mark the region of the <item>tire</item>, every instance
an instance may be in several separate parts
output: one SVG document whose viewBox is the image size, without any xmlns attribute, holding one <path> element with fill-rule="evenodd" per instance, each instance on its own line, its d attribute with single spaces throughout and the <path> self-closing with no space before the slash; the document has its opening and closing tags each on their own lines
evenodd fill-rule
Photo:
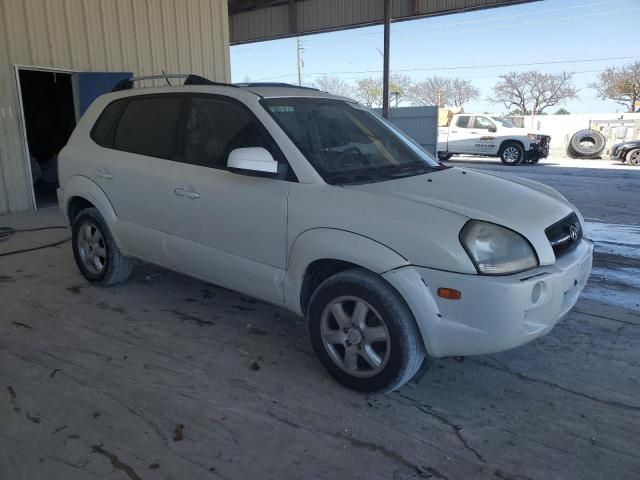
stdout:
<svg viewBox="0 0 640 480">
<path fill-rule="evenodd" d="M 640 164 L 640 149 L 633 149 L 626 153 L 625 159 L 629 165 L 639 166 Z"/>
<path fill-rule="evenodd" d="M 345 387 L 362 392 L 373 393 L 383 393 L 395 390 L 411 379 L 422 365 L 426 355 L 424 344 L 413 315 L 402 297 L 381 277 L 365 270 L 354 269 L 341 272 L 323 281 L 313 293 L 307 313 L 310 338 L 315 353 L 330 375 Z M 378 338 L 372 342 L 367 338 Z"/>
<path fill-rule="evenodd" d="M 96 208 L 88 208 L 79 212 L 73 221 L 72 230 L 72 247 L 75 260 L 78 267 L 83 276 L 91 283 L 102 286 L 112 285 L 127 280 L 132 272 L 133 260 L 121 254 L 104 220 Z"/>
<path fill-rule="evenodd" d="M 443 152 L 438 152 L 438 159 L 441 161 L 448 161 L 453 155 L 454 154 Z"/>
<path fill-rule="evenodd" d="M 517 142 L 505 142 L 500 149 L 499 155 L 501 160 L 503 164 L 510 166 L 515 166 L 519 164 L 524 160 L 525 154 L 523 146 Z"/>
<path fill-rule="evenodd" d="M 568 154 L 574 158 L 583 158 L 587 159 L 600 157 L 605 147 L 606 139 L 600 132 L 588 129 L 585 129 L 577 132 L 571 137 L 568 148 Z"/>
</svg>

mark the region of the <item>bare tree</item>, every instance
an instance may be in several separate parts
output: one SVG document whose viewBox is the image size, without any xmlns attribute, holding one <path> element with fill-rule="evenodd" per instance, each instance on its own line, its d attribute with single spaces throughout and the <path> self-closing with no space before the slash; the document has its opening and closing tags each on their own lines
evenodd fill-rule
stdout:
<svg viewBox="0 0 640 480">
<path fill-rule="evenodd" d="M 443 107 L 448 104 L 451 97 L 451 83 L 450 79 L 434 76 L 421 81 L 414 83 L 409 90 L 408 95 L 412 105 L 421 106 L 435 105 L 439 107 Z"/>
<path fill-rule="evenodd" d="M 365 78 L 357 81 L 354 94 L 356 98 L 370 108 L 381 108 L 383 101 L 382 77 L 377 78 Z M 398 96 L 401 98 L 407 95 L 411 85 L 411 79 L 405 75 L 395 74 L 391 74 L 390 79 L 389 92 L 398 92 Z"/>
<path fill-rule="evenodd" d="M 638 103 L 640 100 L 640 62 L 635 62 L 618 68 L 612 67 L 599 74 L 597 81 L 588 86 L 594 88 L 602 99 L 610 99 L 625 107 L 628 111 L 632 113 L 640 110 Z"/>
<path fill-rule="evenodd" d="M 431 105 L 435 105 L 441 107 L 448 105 L 457 107 L 462 106 L 469 101 L 479 97 L 480 91 L 467 80 L 456 78 L 452 79 L 435 76 L 413 84 L 409 91 L 409 97 L 412 104 L 420 106 Z"/>
<path fill-rule="evenodd" d="M 451 82 L 450 96 L 449 103 L 456 107 L 460 107 L 472 100 L 479 98 L 480 94 L 480 90 L 472 85 L 471 81 L 457 78 L 453 78 Z"/>
<path fill-rule="evenodd" d="M 352 85 L 336 76 L 324 75 L 314 81 L 311 85 L 312 86 L 322 91 L 341 96 L 348 97 L 354 97 L 354 90 Z"/>
<path fill-rule="evenodd" d="M 522 114 L 541 114 L 546 109 L 570 99 L 576 98 L 579 90 L 572 83 L 573 73 L 565 72 L 553 74 L 536 71 L 528 71 L 526 72 L 512 72 L 501 75 L 493 90 L 493 96 L 488 100 L 494 103 L 503 105 L 508 109 L 515 109 Z"/>
</svg>

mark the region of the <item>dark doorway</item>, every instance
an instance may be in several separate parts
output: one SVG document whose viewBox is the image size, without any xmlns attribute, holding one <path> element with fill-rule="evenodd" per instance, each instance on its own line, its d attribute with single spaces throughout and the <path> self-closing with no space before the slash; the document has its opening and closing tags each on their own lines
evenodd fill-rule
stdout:
<svg viewBox="0 0 640 480">
<path fill-rule="evenodd" d="M 56 191 L 58 183 L 57 155 L 66 144 L 76 124 L 71 73 L 35 70 L 18 69 L 22 104 L 24 113 L 26 135 L 37 209 L 57 205 Z"/>
</svg>

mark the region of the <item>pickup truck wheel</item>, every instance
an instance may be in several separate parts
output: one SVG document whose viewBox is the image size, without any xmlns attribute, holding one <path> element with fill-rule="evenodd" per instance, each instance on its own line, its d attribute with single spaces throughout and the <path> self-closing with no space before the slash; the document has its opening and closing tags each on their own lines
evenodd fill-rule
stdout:
<svg viewBox="0 0 640 480">
<path fill-rule="evenodd" d="M 625 159 L 626 157 L 627 162 L 631 165 L 637 166 L 640 165 L 640 149 L 633 149 L 627 153 Z"/>
<path fill-rule="evenodd" d="M 521 163 L 525 156 L 524 150 L 521 144 L 514 142 L 506 142 L 502 147 L 500 151 L 500 157 L 503 164 L 511 166 L 515 166 Z"/>
<path fill-rule="evenodd" d="M 426 354 L 422 338 L 412 314 L 402 297 L 380 277 L 365 270 L 354 269 L 341 272 L 322 282 L 312 296 L 308 310 L 308 323 L 312 346 L 321 363 L 338 382 L 349 388 L 363 392 L 389 392 L 398 388 L 412 378 L 423 363 Z"/>
<path fill-rule="evenodd" d="M 83 210 L 75 217 L 72 227 L 72 247 L 75 260 L 79 269 L 84 277 L 90 282 L 102 286 L 106 286 L 125 281 L 130 275 L 132 271 L 133 260 L 121 254 L 116 245 L 105 221 L 96 208 L 88 208 Z"/>
</svg>

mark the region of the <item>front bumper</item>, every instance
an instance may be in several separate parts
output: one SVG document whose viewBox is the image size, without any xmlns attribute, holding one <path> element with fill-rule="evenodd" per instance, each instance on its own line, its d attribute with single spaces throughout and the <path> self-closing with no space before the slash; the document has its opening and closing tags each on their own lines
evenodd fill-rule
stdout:
<svg viewBox="0 0 640 480">
<path fill-rule="evenodd" d="M 527 158 L 545 158 L 549 155 L 550 141 L 550 136 L 541 136 L 539 143 L 531 143 L 528 151 L 527 152 Z"/>
<path fill-rule="evenodd" d="M 429 354 L 436 357 L 478 355 L 498 352 L 522 345 L 548 333 L 555 325 L 574 305 L 587 282 L 591 270 L 594 244 L 585 238 L 576 249 L 558 259 L 555 264 L 508 276 L 488 276 L 460 274 L 410 266 L 388 272 L 383 275 L 404 297 L 415 316 Z M 448 300 L 436 296 L 439 287 L 454 288 L 463 294 L 460 300 Z"/>
<path fill-rule="evenodd" d="M 625 155 L 623 154 L 627 152 L 625 152 L 622 145 L 615 145 L 611 147 L 610 156 L 612 160 L 624 160 Z"/>
</svg>

